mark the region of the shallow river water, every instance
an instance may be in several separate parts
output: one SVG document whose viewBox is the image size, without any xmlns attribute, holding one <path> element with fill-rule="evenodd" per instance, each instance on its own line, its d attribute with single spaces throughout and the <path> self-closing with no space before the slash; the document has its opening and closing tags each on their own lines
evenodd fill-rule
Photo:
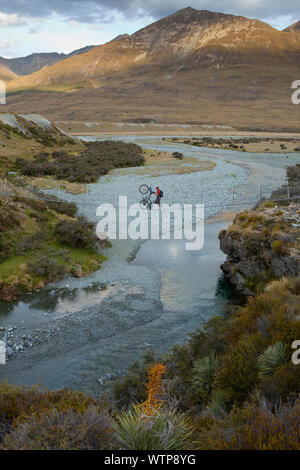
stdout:
<svg viewBox="0 0 300 470">
<path fill-rule="evenodd" d="M 15 383 L 32 385 L 39 382 L 52 388 L 67 386 L 97 395 L 110 388 L 112 381 L 120 375 L 124 374 L 131 363 L 141 358 L 149 348 L 161 352 L 167 351 L 172 345 L 181 343 L 207 319 L 220 312 L 231 294 L 230 288 L 224 279 L 219 267 L 226 257 L 219 249 L 218 232 L 229 222 L 210 222 L 211 217 L 225 211 L 233 211 L 252 206 L 262 196 L 266 196 L 285 181 L 285 167 L 300 161 L 297 155 L 256 154 L 200 148 L 163 142 L 159 137 L 131 137 L 122 136 L 121 140 L 134 141 L 147 148 L 169 151 L 179 151 L 203 161 L 213 161 L 216 165 L 213 170 L 177 175 L 147 173 L 142 177 L 138 168 L 115 171 L 89 186 L 89 193 L 77 196 L 60 192 L 58 196 L 77 202 L 80 211 L 90 219 L 97 221 L 96 208 L 102 201 L 117 204 L 119 195 L 127 195 L 130 204 L 139 200 L 138 186 L 142 183 L 161 186 L 165 193 L 164 202 L 203 202 L 205 206 L 205 242 L 202 251 L 185 251 L 184 240 L 115 241 L 110 249 L 106 250 L 107 260 L 99 271 L 84 279 L 69 278 L 47 287 L 42 291 L 22 296 L 16 303 L 0 303 L 0 326 L 8 332 L 12 328 L 10 341 L 17 344 L 24 343 L 24 349 L 14 354 L 4 366 L 0 366 L 0 378 Z"/>
</svg>

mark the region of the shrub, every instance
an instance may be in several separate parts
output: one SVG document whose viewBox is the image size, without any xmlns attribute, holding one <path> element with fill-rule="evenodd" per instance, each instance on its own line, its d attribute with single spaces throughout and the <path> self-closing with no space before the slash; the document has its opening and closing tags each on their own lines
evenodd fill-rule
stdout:
<svg viewBox="0 0 300 470">
<path fill-rule="evenodd" d="M 268 377 L 272 376 L 277 368 L 278 368 L 286 362 L 286 350 L 284 345 L 282 342 L 278 342 L 272 346 L 270 346 L 259 356 L 258 361 L 258 368 L 262 376 Z"/>
<path fill-rule="evenodd" d="M 183 154 L 180 152 L 173 152 L 172 155 L 174 158 L 182 160 L 183 158 Z"/>
<path fill-rule="evenodd" d="M 38 232 L 30 236 L 24 237 L 23 237 L 19 240 L 16 246 L 17 255 L 18 254 L 22 254 L 27 251 L 34 251 L 40 248 L 42 244 L 45 240 L 47 235 L 43 232 Z"/>
<path fill-rule="evenodd" d="M 58 280 L 66 274 L 66 269 L 63 265 L 59 264 L 57 260 L 51 256 L 45 255 L 38 259 L 31 261 L 27 261 L 27 268 L 30 273 L 36 276 L 40 276 L 48 278 L 52 280 Z"/>
<path fill-rule="evenodd" d="M 55 227 L 55 236 L 60 242 L 65 243 L 72 247 L 79 248 L 93 247 L 96 242 L 97 238 L 92 229 L 94 228 L 94 224 L 90 223 L 83 217 L 81 217 L 76 220 L 64 220 L 59 222 Z"/>
<path fill-rule="evenodd" d="M 216 385 L 221 389 L 228 391 L 228 399 L 233 403 L 241 403 L 246 400 L 249 394 L 254 387 L 258 380 L 256 364 L 257 357 L 261 349 L 261 340 L 258 335 L 254 334 L 250 336 L 243 337 L 236 343 L 231 343 L 222 359 L 222 366 L 216 376 Z"/>
<path fill-rule="evenodd" d="M 28 176 L 39 176 L 50 175 L 54 176 L 58 179 L 62 179 L 74 182 L 89 183 L 96 182 L 99 177 L 106 174 L 114 168 L 118 168 L 135 166 L 139 166 L 143 164 L 144 160 L 141 147 L 135 144 L 112 141 L 87 143 L 85 152 L 77 155 L 69 154 L 65 151 L 61 150 L 53 152 L 51 156 L 45 153 L 36 157 L 35 160 L 29 161 L 18 158 L 15 162 L 21 173 Z"/>
<path fill-rule="evenodd" d="M 271 244 L 272 251 L 278 256 L 283 256 L 287 253 L 287 249 L 284 246 L 284 244 L 282 240 L 274 240 Z"/>
<path fill-rule="evenodd" d="M 228 410 L 227 395 L 226 391 L 219 389 L 217 389 L 214 393 L 212 398 L 210 402 L 208 403 L 207 410 L 215 417 L 223 417 L 227 414 L 226 413 Z"/>
<path fill-rule="evenodd" d="M 46 201 L 49 208 L 59 213 L 67 215 L 70 217 L 74 218 L 77 214 L 78 210 L 76 203 L 62 201 L 57 198 L 57 202 L 54 200 L 50 201 Z"/>
<path fill-rule="evenodd" d="M 262 377 L 261 381 L 258 386 L 260 392 L 265 396 L 268 401 L 272 406 L 276 406 L 280 402 L 285 402 L 289 401 L 291 396 L 297 396 L 297 394 L 300 389 L 300 370 L 299 366 L 295 366 L 292 362 L 284 363 L 280 368 L 275 369 L 272 375 L 267 377 Z"/>
<path fill-rule="evenodd" d="M 122 412 L 118 415 L 114 427 L 117 441 L 120 443 L 122 450 L 183 450 L 188 443 L 192 432 L 192 427 L 188 419 L 185 415 L 174 410 L 161 410 L 150 416 L 145 415 L 142 409 L 137 407 L 127 412 Z"/>
<path fill-rule="evenodd" d="M 47 413 L 52 410 L 63 411 L 72 410 L 81 414 L 92 405 L 99 406 L 94 399 L 80 392 L 76 392 L 66 389 L 54 391 L 47 390 L 41 390 L 37 387 L 21 387 L 11 385 L 4 381 L 0 385 L 0 429 L 2 429 L 2 433 L 0 436 L 0 442 L 8 431 L 18 423 L 22 422 L 32 415 L 39 413 Z"/>
<path fill-rule="evenodd" d="M 235 410 L 224 420 L 216 420 L 210 425 L 208 430 L 198 429 L 199 435 L 197 448 L 201 449 L 220 450 L 298 450 L 300 446 L 300 401 L 299 399 L 293 404 L 287 404 L 280 407 L 276 413 L 272 413 L 267 406 L 249 404 L 240 410 Z"/>
<path fill-rule="evenodd" d="M 93 406 L 91 406 L 82 413 L 77 412 L 71 409 L 60 411 L 53 409 L 45 414 L 45 412 L 34 414 L 15 426 L 13 430 L 4 438 L 4 448 L 8 450 L 104 450 L 111 449 L 113 441 L 111 424 L 107 414 Z"/>
<path fill-rule="evenodd" d="M 197 393 L 203 400 L 207 401 L 212 391 L 215 374 L 220 366 L 220 361 L 214 352 L 213 352 L 202 358 L 195 361 L 193 369 L 192 381 L 192 385 L 194 389 L 196 389 Z"/>
<path fill-rule="evenodd" d="M 154 413 L 159 410 L 162 405 L 162 395 L 163 391 L 162 382 L 162 376 L 165 372 L 166 369 L 164 364 L 156 363 L 151 368 L 149 372 L 148 381 L 146 384 L 146 387 L 148 395 L 147 399 L 140 405 L 145 414 L 150 415 Z"/>
</svg>

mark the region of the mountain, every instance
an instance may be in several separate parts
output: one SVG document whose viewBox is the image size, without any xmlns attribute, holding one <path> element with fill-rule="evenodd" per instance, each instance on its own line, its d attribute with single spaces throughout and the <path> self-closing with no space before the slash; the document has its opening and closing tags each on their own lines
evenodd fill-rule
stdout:
<svg viewBox="0 0 300 470">
<path fill-rule="evenodd" d="M 300 32 L 300 19 L 299 21 L 290 26 L 283 31 L 287 32 Z"/>
<path fill-rule="evenodd" d="M 38 53 L 32 54 L 28 56 L 11 59 L 7 59 L 0 57 L 0 64 L 6 65 L 16 74 L 22 76 L 31 74 L 39 70 L 45 66 L 50 66 L 75 55 L 83 54 L 94 48 L 96 46 L 88 46 L 74 51 L 69 54 L 49 53 Z"/>
<path fill-rule="evenodd" d="M 77 55 L 25 77 L 18 77 L 8 84 L 8 89 L 13 95 L 9 97 L 8 110 L 28 109 L 32 112 L 41 112 L 54 119 L 84 120 L 89 119 L 122 120 L 140 118 L 153 118 L 166 121 L 198 121 L 260 126 L 283 125 L 282 114 L 284 110 L 287 126 L 299 125 L 299 117 L 290 102 L 291 84 L 300 74 L 300 39 L 297 35 L 279 31 L 260 21 L 237 16 L 185 8 L 146 27 L 131 35 L 123 35 L 106 44 L 96 47 L 84 54 Z"/>
<path fill-rule="evenodd" d="M 0 80 L 7 82 L 15 78 L 16 78 L 16 74 L 8 67 L 7 66 L 0 63 Z"/>
</svg>

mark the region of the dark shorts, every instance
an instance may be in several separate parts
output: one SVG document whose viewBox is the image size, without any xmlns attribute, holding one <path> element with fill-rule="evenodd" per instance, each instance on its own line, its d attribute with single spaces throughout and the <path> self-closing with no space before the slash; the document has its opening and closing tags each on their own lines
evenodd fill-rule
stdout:
<svg viewBox="0 0 300 470">
<path fill-rule="evenodd" d="M 157 196 L 155 202 L 155 204 L 160 204 L 161 196 Z"/>
</svg>

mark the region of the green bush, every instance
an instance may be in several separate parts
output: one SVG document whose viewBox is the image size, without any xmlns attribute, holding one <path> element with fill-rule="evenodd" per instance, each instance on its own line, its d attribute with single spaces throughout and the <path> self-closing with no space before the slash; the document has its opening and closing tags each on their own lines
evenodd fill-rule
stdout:
<svg viewBox="0 0 300 470">
<path fill-rule="evenodd" d="M 271 244 L 272 251 L 278 256 L 284 256 L 286 253 L 287 255 L 287 250 L 282 240 L 274 240 Z"/>
<path fill-rule="evenodd" d="M 81 217 L 76 220 L 64 220 L 59 222 L 55 227 L 55 235 L 57 239 L 61 242 L 66 244 L 72 247 L 78 248 L 82 248 L 91 247 L 95 245 L 97 238 L 93 230 L 94 224 L 90 223 L 83 217 Z"/>
<path fill-rule="evenodd" d="M 272 346 L 270 346 L 259 356 L 258 361 L 258 368 L 262 376 L 267 377 L 272 376 L 277 368 L 278 368 L 286 362 L 287 358 L 286 348 L 282 342 L 278 342 Z"/>
<path fill-rule="evenodd" d="M 116 434 L 116 438 L 120 445 L 122 450 L 181 450 L 186 448 L 192 433 L 192 428 L 190 423 L 185 415 L 174 410 L 163 409 L 151 416 L 146 416 L 141 408 L 136 407 L 128 412 L 121 412 L 117 417 L 116 423 L 114 427 Z"/>
<path fill-rule="evenodd" d="M 192 384 L 197 393 L 202 400 L 207 401 L 209 398 L 212 392 L 215 375 L 217 371 L 220 366 L 220 360 L 213 351 L 206 356 L 196 360 L 193 367 Z"/>
</svg>

